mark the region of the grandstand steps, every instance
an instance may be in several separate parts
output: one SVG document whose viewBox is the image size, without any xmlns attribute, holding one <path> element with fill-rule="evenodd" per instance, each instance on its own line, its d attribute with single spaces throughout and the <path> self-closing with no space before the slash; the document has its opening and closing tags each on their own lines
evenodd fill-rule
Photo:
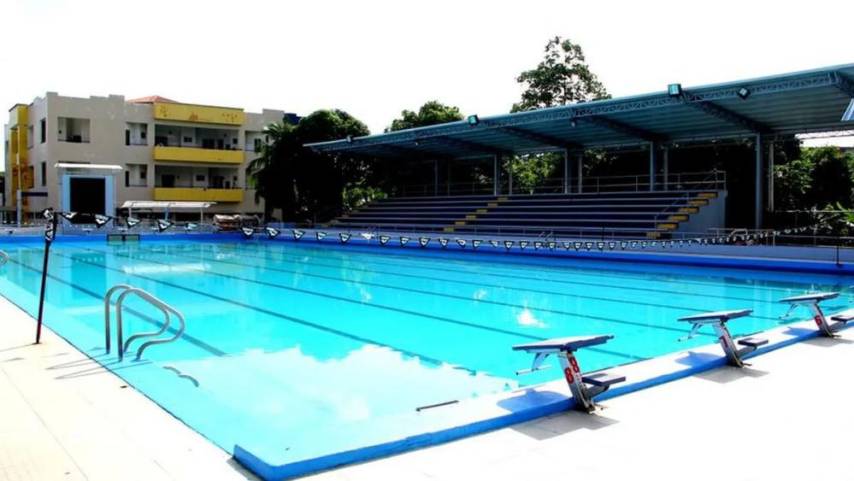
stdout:
<svg viewBox="0 0 854 481">
<path fill-rule="evenodd" d="M 525 235 L 539 235 L 551 233 L 567 236 L 596 236 L 648 238 L 666 238 L 720 197 L 716 191 L 656 191 L 652 192 L 615 192 L 591 194 L 546 194 L 503 196 L 486 195 L 454 197 L 406 197 L 381 199 L 337 219 L 330 224 L 340 228 L 375 228 L 388 230 L 427 231 L 467 234 L 494 233 Z"/>
</svg>

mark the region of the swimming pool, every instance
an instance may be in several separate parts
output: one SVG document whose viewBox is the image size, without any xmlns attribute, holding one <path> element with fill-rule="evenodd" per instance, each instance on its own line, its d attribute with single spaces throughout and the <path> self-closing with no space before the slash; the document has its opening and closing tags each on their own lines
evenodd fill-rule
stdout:
<svg viewBox="0 0 854 481">
<path fill-rule="evenodd" d="M 378 248 L 227 238 L 221 241 L 158 240 L 112 245 L 99 241 L 62 241 L 53 246 L 45 317 L 47 325 L 228 452 L 237 445 L 261 456 L 292 463 L 413 436 L 431 428 L 415 411 L 420 406 L 486 396 L 561 377 L 559 369 L 519 378 L 514 373 L 530 364 L 530 358 L 509 348 L 514 344 L 568 335 L 605 333 L 617 336 L 611 343 L 580 353 L 585 371 L 614 366 L 716 342 L 710 331 L 682 343 L 676 340 L 688 332 L 676 319 L 697 312 L 738 308 L 754 308 L 754 316 L 730 324 L 735 335 L 776 327 L 787 308 L 776 300 L 811 290 L 846 290 L 853 278 L 842 276 L 565 259 L 530 259 L 500 254 L 432 251 L 413 248 Z M 187 333 L 177 342 L 150 348 L 138 363 L 131 354 L 121 362 L 104 353 L 103 295 L 113 284 L 127 283 L 146 290 L 183 311 L 187 321 Z M 40 242 L 0 242 L 0 248 L 10 254 L 10 262 L 0 270 L 0 293 L 35 315 L 43 250 Z M 159 320 L 154 310 L 132 299 L 125 332 L 149 331 Z M 82 370 L 64 376 L 86 375 Z"/>
</svg>

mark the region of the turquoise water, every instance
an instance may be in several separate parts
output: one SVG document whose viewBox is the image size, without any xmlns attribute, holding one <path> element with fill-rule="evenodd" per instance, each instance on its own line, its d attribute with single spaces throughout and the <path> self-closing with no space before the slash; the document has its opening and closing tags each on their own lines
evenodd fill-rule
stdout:
<svg viewBox="0 0 854 481">
<path fill-rule="evenodd" d="M 155 241 L 111 246 L 101 242 L 59 242 L 52 249 L 45 324 L 226 450 L 238 444 L 270 452 L 287 451 L 294 460 L 321 455 L 411 433 L 394 420 L 407 419 L 419 406 L 492 394 L 560 377 L 559 369 L 519 378 L 513 372 L 529 366 L 530 358 L 509 348 L 516 343 L 579 334 L 615 334 L 613 342 L 580 353 L 582 369 L 591 370 L 632 362 L 716 341 L 710 330 L 685 343 L 676 341 L 688 331 L 676 318 L 708 310 L 753 308 L 754 316 L 730 324 L 736 335 L 775 327 L 787 309 L 777 299 L 811 290 L 844 290 L 853 283 L 850 277 L 557 259 L 535 261 L 503 255 L 435 252 L 413 249 L 320 246 L 316 244 L 257 240 L 229 242 Z M 184 337 L 175 343 L 151 347 L 137 363 L 131 354 L 121 362 L 104 353 L 103 296 L 109 287 L 124 282 L 146 290 L 182 310 L 188 324 Z M 43 250 L 39 243 L 0 243 L 12 260 L 0 270 L 0 293 L 30 313 L 35 314 Z M 149 330 L 160 321 L 156 310 L 131 299 L 125 329 L 128 334 Z M 57 362 L 57 378 L 98 375 L 92 368 Z M 847 295 L 837 300 L 841 308 L 848 302 Z"/>
</svg>

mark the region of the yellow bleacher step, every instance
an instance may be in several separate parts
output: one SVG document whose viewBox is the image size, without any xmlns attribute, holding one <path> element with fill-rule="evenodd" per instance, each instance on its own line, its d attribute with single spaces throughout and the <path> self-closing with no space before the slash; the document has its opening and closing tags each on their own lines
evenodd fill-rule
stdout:
<svg viewBox="0 0 854 481">
<path fill-rule="evenodd" d="M 684 214 L 694 214 L 699 212 L 699 209 L 696 207 L 681 207 L 678 212 Z"/>
<path fill-rule="evenodd" d="M 655 227 L 660 230 L 669 231 L 675 230 L 678 226 L 678 224 L 674 223 L 663 223 L 655 225 L 657 226 Z"/>
<path fill-rule="evenodd" d="M 446 232 L 454 232 L 454 228 L 452 227 L 444 227 L 443 231 Z"/>
<path fill-rule="evenodd" d="M 504 196 L 500 197 L 498 197 L 497 200 L 499 202 L 504 202 L 508 200 L 508 197 Z"/>
<path fill-rule="evenodd" d="M 465 216 L 465 220 L 476 220 L 477 218 L 477 216 L 473 214 L 468 214 Z"/>
<path fill-rule="evenodd" d="M 689 220 L 687 215 L 681 215 L 677 214 L 675 215 L 670 215 L 667 220 L 673 222 L 680 222 Z"/>
<path fill-rule="evenodd" d="M 712 199 L 717 198 L 718 194 L 715 192 L 702 192 L 697 195 L 697 198 L 704 199 Z"/>
<path fill-rule="evenodd" d="M 661 236 L 660 232 L 652 231 L 646 233 L 646 237 L 650 239 L 657 239 Z"/>
<path fill-rule="evenodd" d="M 697 199 L 689 201 L 689 205 L 698 207 L 700 206 L 704 206 L 708 205 L 708 200 L 704 199 Z"/>
<path fill-rule="evenodd" d="M 490 202 L 486 205 L 490 208 L 498 207 L 498 203 L 496 202 Z"/>
<path fill-rule="evenodd" d="M 462 220 L 458 221 L 455 221 L 455 226 L 465 226 L 466 224 L 466 222 Z"/>
<path fill-rule="evenodd" d="M 477 215 L 478 214 L 486 214 L 488 211 L 489 210 L 484 208 L 480 208 L 476 210 Z"/>
</svg>

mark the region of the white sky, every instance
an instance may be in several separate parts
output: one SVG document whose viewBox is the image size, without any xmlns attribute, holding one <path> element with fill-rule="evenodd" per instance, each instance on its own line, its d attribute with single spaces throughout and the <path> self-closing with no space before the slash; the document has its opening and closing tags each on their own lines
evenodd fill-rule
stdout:
<svg viewBox="0 0 854 481">
<path fill-rule="evenodd" d="M 304 115 L 321 108 L 342 108 L 368 124 L 373 133 L 380 132 L 404 108 L 415 109 L 431 98 L 460 107 L 464 114 L 490 115 L 507 112 L 522 90 L 515 80 L 518 73 L 539 63 L 546 40 L 557 33 L 582 45 L 592 69 L 615 97 L 660 90 L 673 81 L 689 86 L 854 62 L 850 28 L 854 12 L 854 2 L 813 0 L 807 2 L 683 1 L 469 1 L 463 0 L 399 1 L 147 0 L 134 2 L 115 0 L 0 0 L 4 44 L 0 52 L 0 106 L 6 108 L 52 91 L 75 96 L 122 94 L 128 98 L 157 94 L 180 101 L 243 107 L 250 111 L 276 107 Z M 23 47 L 19 58 L 15 53 L 16 45 Z"/>
</svg>

